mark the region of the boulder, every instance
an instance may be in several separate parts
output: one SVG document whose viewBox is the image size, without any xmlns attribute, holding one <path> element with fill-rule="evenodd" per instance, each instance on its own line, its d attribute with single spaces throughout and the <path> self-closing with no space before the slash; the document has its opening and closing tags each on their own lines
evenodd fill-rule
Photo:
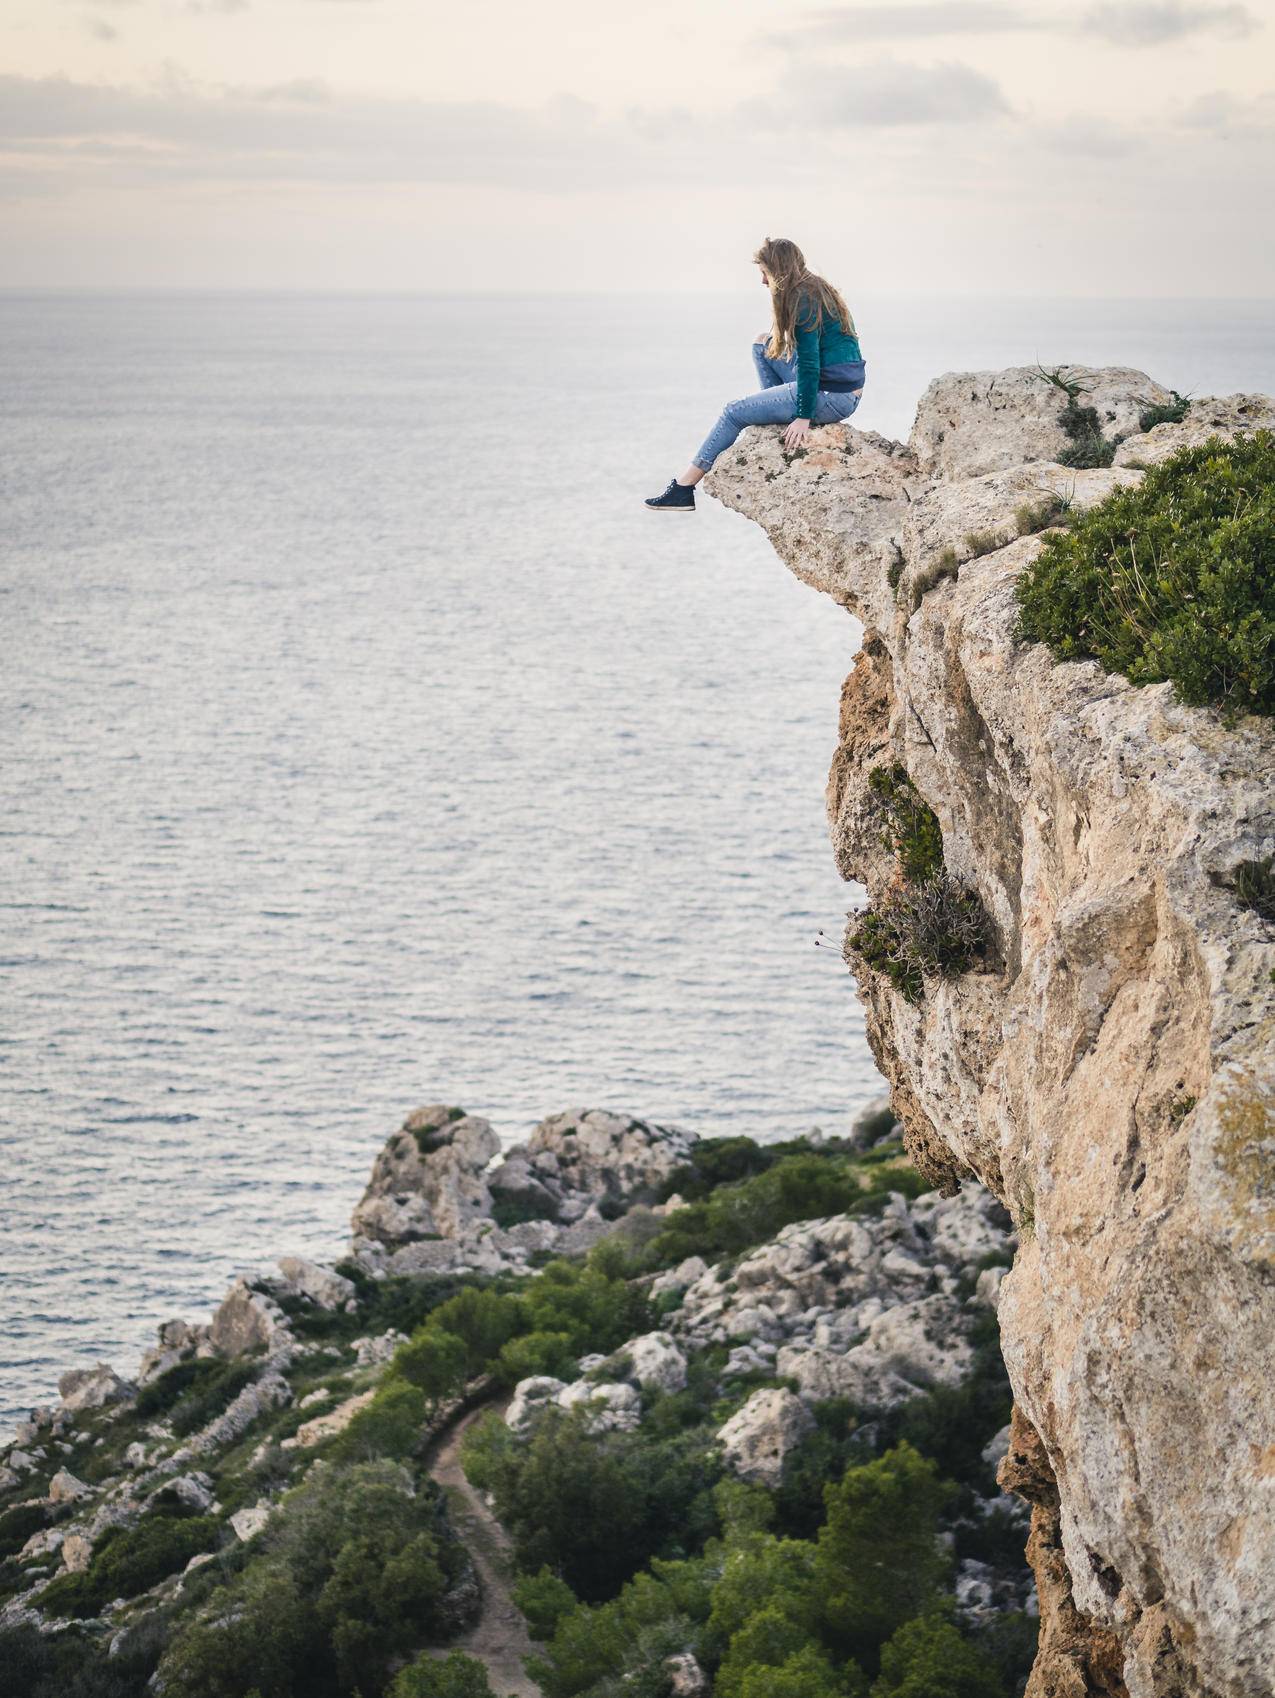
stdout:
<svg viewBox="0 0 1275 1698">
<path fill-rule="evenodd" d="M 360 1367 L 376 1366 L 388 1361 L 400 1345 L 407 1342 L 407 1334 L 391 1329 L 380 1335 L 363 1337 L 354 1341 L 353 1348 L 356 1360 Z"/>
<path fill-rule="evenodd" d="M 86 1572 L 91 1560 L 93 1547 L 93 1541 L 84 1530 L 76 1530 L 67 1533 L 61 1544 L 61 1557 L 63 1566 L 69 1573 Z"/>
<path fill-rule="evenodd" d="M 24 1563 L 42 1557 L 52 1555 L 58 1552 L 64 1541 L 65 1534 L 58 1528 L 44 1528 L 31 1535 L 24 1544 L 18 1554 L 18 1561 Z"/>
<path fill-rule="evenodd" d="M 551 1199 L 558 1220 L 576 1222 L 592 1208 L 605 1218 L 615 1218 L 636 1202 L 654 1202 L 662 1185 L 685 1160 L 695 1140 L 694 1134 L 601 1109 L 583 1109 L 550 1116 L 536 1126 L 526 1144 L 509 1150 L 490 1176 L 497 1194 L 507 1183 L 518 1193 L 533 1184 Z"/>
<path fill-rule="evenodd" d="M 588 1431 L 594 1433 L 635 1430 L 641 1422 L 641 1401 L 639 1392 L 627 1382 L 609 1382 L 595 1383 L 587 1379 L 581 1379 L 565 1387 L 554 1400 L 559 1407 L 568 1411 L 579 1408 L 585 1410 L 585 1424 Z"/>
<path fill-rule="evenodd" d="M 212 1508 L 215 1498 L 212 1479 L 204 1472 L 193 1472 L 175 1477 L 164 1490 L 173 1494 L 184 1508 L 193 1514 L 205 1514 Z"/>
<path fill-rule="evenodd" d="M 669 1393 L 681 1391 L 687 1383 L 687 1360 L 668 1332 L 657 1331 L 631 1339 L 615 1353 L 617 1357 L 629 1359 L 630 1369 L 628 1376 L 644 1388 L 653 1388 Z"/>
<path fill-rule="evenodd" d="M 100 1363 L 92 1368 L 69 1371 L 60 1377 L 58 1384 L 63 1409 L 69 1413 L 104 1407 L 108 1404 L 125 1400 L 133 1395 L 134 1387 L 122 1379 L 108 1364 Z"/>
<path fill-rule="evenodd" d="M 756 1391 L 717 1433 L 726 1465 L 741 1478 L 775 1488 L 781 1483 L 786 1460 L 790 1452 L 815 1429 L 814 1418 L 803 1402 L 786 1388 L 766 1388 Z"/>
<path fill-rule="evenodd" d="M 299 1256 L 286 1255 L 278 1259 L 278 1265 L 288 1283 L 299 1293 L 324 1310 L 338 1310 L 356 1295 L 354 1283 L 332 1269 Z"/>
<path fill-rule="evenodd" d="M 92 1488 L 74 1476 L 67 1469 L 63 1468 L 56 1472 L 49 1483 L 48 1498 L 52 1503 L 67 1503 L 74 1502 L 92 1495 Z"/>
<path fill-rule="evenodd" d="M 254 1505 L 240 1510 L 228 1518 L 230 1524 L 239 1540 L 246 1543 L 258 1536 L 267 1524 L 273 1511 L 273 1505 L 267 1500 L 262 1499 Z"/>
<path fill-rule="evenodd" d="M 663 1666 L 666 1672 L 670 1698 L 703 1698 L 710 1690 L 710 1681 L 694 1654 L 687 1651 L 666 1658 Z"/>
<path fill-rule="evenodd" d="M 212 1347 L 218 1354 L 230 1357 L 261 1349 L 272 1351 L 292 1338 L 286 1316 L 276 1301 L 241 1278 L 236 1280 L 214 1315 L 209 1335 Z"/>
<path fill-rule="evenodd" d="M 367 1189 L 351 1217 L 355 1242 L 366 1240 L 392 1248 L 437 1237 L 455 1238 L 467 1227 L 490 1217 L 491 1196 L 483 1171 L 500 1150 L 499 1138 L 487 1121 L 446 1105 L 432 1105 L 409 1114 L 399 1132 L 390 1138 L 376 1159 Z"/>
<path fill-rule="evenodd" d="M 551 1376 L 533 1376 L 518 1382 L 505 1413 L 505 1421 L 511 1430 L 520 1435 L 525 1434 L 536 1417 L 546 1407 L 555 1402 L 560 1393 L 566 1389 L 566 1383 Z"/>
<path fill-rule="evenodd" d="M 335 1408 L 302 1424 L 293 1436 L 282 1441 L 281 1448 L 285 1450 L 309 1448 L 344 1430 L 360 1410 L 368 1406 L 375 1396 L 375 1388 L 348 1398 Z M 308 1400 L 303 1400 L 303 1408 Z"/>
</svg>

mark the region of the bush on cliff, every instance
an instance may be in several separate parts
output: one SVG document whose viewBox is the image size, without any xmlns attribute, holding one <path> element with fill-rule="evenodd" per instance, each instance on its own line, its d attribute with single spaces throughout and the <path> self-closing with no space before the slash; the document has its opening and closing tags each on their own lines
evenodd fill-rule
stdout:
<svg viewBox="0 0 1275 1698">
<path fill-rule="evenodd" d="M 701 1543 L 716 1525 L 710 1490 L 722 1470 L 704 1437 L 678 1435 L 649 1442 L 640 1433 L 589 1434 L 583 1413 L 549 1410 L 538 1420 L 529 1441 L 517 1440 L 497 1414 L 470 1430 L 462 1449 L 463 1466 L 472 1485 L 493 1495 L 498 1516 L 512 1538 L 520 1568 L 533 1571 L 546 1566 L 561 1576 L 577 1596 L 590 1601 L 609 1598 L 652 1556 L 671 1556 Z"/>
<path fill-rule="evenodd" d="M 181 1570 L 192 1557 L 210 1549 L 223 1534 L 223 1524 L 214 1517 L 150 1515 L 132 1528 L 111 1527 L 99 1539 L 87 1571 L 65 1574 L 51 1582 L 40 1596 L 40 1608 L 51 1616 L 93 1617 L 116 1598 L 132 1598 Z"/>
<path fill-rule="evenodd" d="M 442 1658 L 421 1656 L 397 1675 L 389 1688 L 388 1698 L 496 1698 L 483 1663 L 457 1650 Z"/>
<path fill-rule="evenodd" d="M 176 1636 L 161 1662 L 158 1683 L 169 1698 L 238 1698 L 255 1689 L 265 1698 L 345 1698 L 356 1691 L 369 1698 L 383 1690 L 393 1665 L 446 1628 L 442 1600 L 464 1566 L 464 1555 L 439 1522 L 437 1492 L 397 1463 L 382 1461 L 340 1467 L 318 1463 L 305 1481 L 285 1498 L 262 1538 L 262 1551 L 236 1580 L 214 1593 L 203 1615 Z"/>
<path fill-rule="evenodd" d="M 1264 430 L 1228 443 L 1217 438 L 1182 450 L 1149 470 L 1138 487 L 1119 490 L 1078 518 L 1068 531 L 1051 535 L 1017 583 L 1019 638 L 1048 643 L 1059 660 L 1091 658 L 1137 685 L 1171 680 L 1180 700 L 1189 705 L 1217 704 L 1229 713 L 1275 713 L 1275 433 Z"/>
</svg>

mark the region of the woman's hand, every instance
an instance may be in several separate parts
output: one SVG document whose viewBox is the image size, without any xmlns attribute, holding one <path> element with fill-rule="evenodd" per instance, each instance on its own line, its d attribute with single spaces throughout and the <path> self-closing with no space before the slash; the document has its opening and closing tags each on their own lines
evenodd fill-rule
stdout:
<svg viewBox="0 0 1275 1698">
<path fill-rule="evenodd" d="M 784 434 L 783 443 L 786 450 L 793 452 L 800 446 L 811 427 L 810 420 L 800 417 L 794 419 L 788 426 Z"/>
</svg>

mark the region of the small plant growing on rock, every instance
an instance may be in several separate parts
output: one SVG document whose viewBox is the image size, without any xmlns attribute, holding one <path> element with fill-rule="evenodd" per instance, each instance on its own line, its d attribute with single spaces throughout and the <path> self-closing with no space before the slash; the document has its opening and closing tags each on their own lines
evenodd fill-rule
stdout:
<svg viewBox="0 0 1275 1698">
<path fill-rule="evenodd" d="M 1118 490 L 1079 517 L 1068 530 L 1051 536 L 1017 582 L 1020 639 L 1047 642 L 1059 660 L 1091 658 L 1137 685 L 1171 680 L 1182 703 L 1197 706 L 1216 703 L 1229 713 L 1275 713 L 1275 459 L 1275 432 L 1262 430 L 1230 442 L 1217 438 L 1182 450 L 1150 469 L 1137 487 Z"/>
<path fill-rule="evenodd" d="M 990 948 L 990 926 L 978 895 L 951 879 L 944 868 L 941 829 L 936 815 L 917 790 L 900 762 L 874 769 L 868 780 L 869 791 L 879 800 L 885 817 L 885 841 L 898 855 L 899 882 L 861 917 L 844 944 L 847 964 L 853 966 L 856 959 L 875 971 L 882 972 L 910 1003 L 923 998 L 925 975 L 949 979 L 972 969 Z"/>
<path fill-rule="evenodd" d="M 1190 400 L 1172 389 L 1172 402 L 1154 404 L 1142 411 L 1139 416 L 1139 431 L 1145 433 L 1162 423 L 1180 423 L 1185 419 L 1190 407 Z"/>
<path fill-rule="evenodd" d="M 1048 491 L 1039 501 L 1020 504 L 1015 511 L 1015 522 L 1017 533 L 1020 537 L 1035 534 L 1045 529 L 1065 523 L 1072 506 L 1071 499 L 1055 491 Z"/>
<path fill-rule="evenodd" d="M 1214 875 L 1214 882 L 1231 891 L 1239 903 L 1255 913 L 1268 924 L 1275 924 L 1275 855 L 1244 861 L 1237 864 L 1230 876 L 1225 878 Z"/>
<path fill-rule="evenodd" d="M 1103 436 L 1099 416 L 1093 406 L 1079 406 L 1079 398 L 1087 392 L 1087 385 L 1065 375 L 1065 367 L 1049 371 L 1038 367 L 1042 379 L 1057 388 L 1066 398 L 1064 407 L 1057 417 L 1071 444 L 1058 454 L 1058 463 L 1076 469 L 1089 469 L 1111 466 L 1116 445 Z"/>
<path fill-rule="evenodd" d="M 1001 533 L 990 531 L 978 531 L 967 533 L 964 538 L 964 545 L 970 558 L 978 558 L 995 551 L 1004 546 L 1010 539 Z"/>
</svg>

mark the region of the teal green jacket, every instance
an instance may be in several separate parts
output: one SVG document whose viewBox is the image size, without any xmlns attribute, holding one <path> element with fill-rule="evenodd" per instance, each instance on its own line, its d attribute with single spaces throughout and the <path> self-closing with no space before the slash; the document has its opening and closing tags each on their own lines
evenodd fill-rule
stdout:
<svg viewBox="0 0 1275 1698">
<path fill-rule="evenodd" d="M 803 295 L 799 302 L 794 328 L 797 375 L 797 417 L 812 418 L 819 388 L 842 390 L 861 387 L 865 376 L 861 350 L 852 318 L 846 327 L 826 317 L 819 331 L 814 328 L 814 304 L 808 296 Z"/>
</svg>

